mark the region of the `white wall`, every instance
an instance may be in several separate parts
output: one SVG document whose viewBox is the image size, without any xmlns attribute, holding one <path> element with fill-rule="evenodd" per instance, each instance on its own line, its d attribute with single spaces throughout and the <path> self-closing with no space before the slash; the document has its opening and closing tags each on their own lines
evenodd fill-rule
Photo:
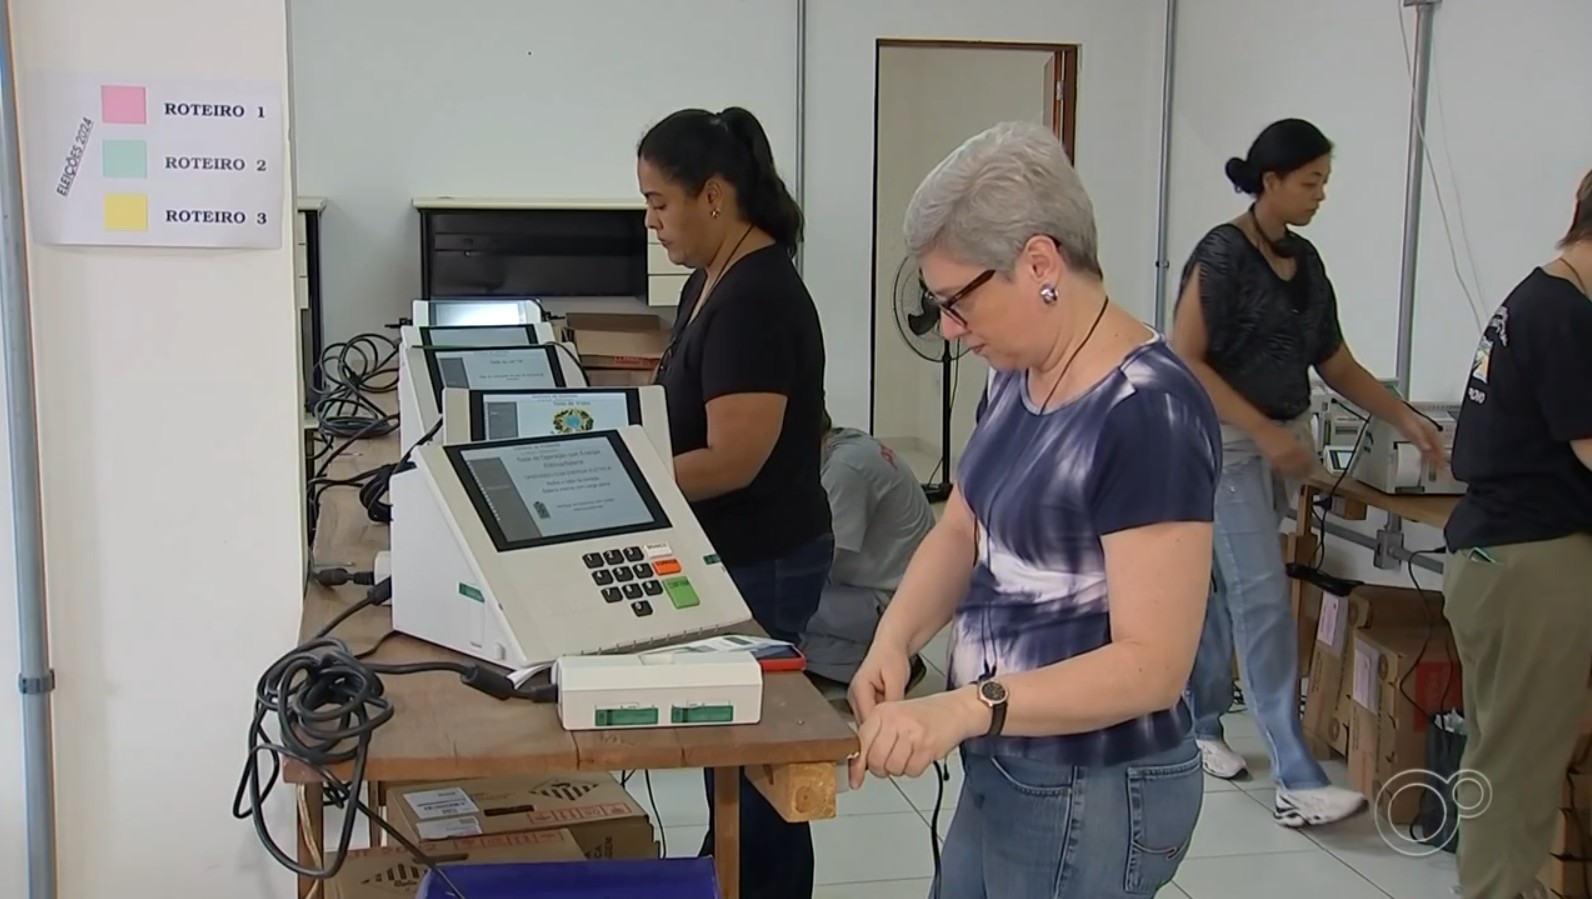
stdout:
<svg viewBox="0 0 1592 899">
<path fill-rule="evenodd" d="M 1397 307 L 1410 85 L 1400 20 L 1413 46 L 1414 18 L 1394 0 L 1271 0 L 1262 16 L 1248 0 L 1200 0 L 1183 4 L 1177 53 L 1170 252 L 1175 275 L 1204 230 L 1244 209 L 1221 172 L 1227 157 L 1242 154 L 1262 127 L 1278 117 L 1297 116 L 1314 120 L 1338 146 L 1327 204 L 1307 234 L 1321 249 L 1335 282 L 1345 334 L 1356 355 L 1379 377 L 1395 374 Z M 1477 317 L 1455 277 L 1456 267 L 1431 179 L 1435 177 L 1443 196 L 1460 264 L 1484 319 L 1531 267 L 1548 259 L 1570 218 L 1575 186 L 1592 163 L 1592 118 L 1586 115 L 1592 61 L 1584 40 L 1592 31 L 1592 6 L 1580 0 L 1512 0 L 1508 3 L 1445 0 L 1436 10 L 1429 137 L 1432 159 L 1422 221 L 1412 360 L 1412 396 L 1419 400 L 1457 400 L 1479 335 Z M 1408 584 L 1405 573 L 1376 572 L 1364 551 L 1332 539 L 1330 556 L 1339 570 Z M 1410 549 L 1429 549 L 1442 543 L 1437 532 L 1414 525 L 1405 540 Z"/>
<path fill-rule="evenodd" d="M 791 0 L 693 0 L 688 14 L 677 4 L 632 0 L 467 0 L 448 4 L 427 0 L 291 0 L 300 191 L 330 198 L 322 229 L 326 326 L 329 341 L 376 329 L 403 313 L 420 287 L 418 216 L 409 203 L 416 196 L 609 199 L 637 200 L 634 147 L 649 125 L 678 108 L 744 106 L 761 118 L 787 179 L 796 154 L 795 5 Z"/>
<path fill-rule="evenodd" d="M 828 384 L 832 416 L 842 424 L 867 425 L 870 329 L 873 141 L 873 75 L 875 42 L 880 37 L 1081 43 L 1076 162 L 1097 210 L 1105 271 L 1116 301 L 1148 318 L 1152 313 L 1161 49 L 1161 4 L 1096 0 L 1008 0 L 973 4 L 956 0 L 809 0 L 807 109 L 806 208 L 811 225 L 804 250 L 804 275 L 822 313 L 829 355 Z"/>
<path fill-rule="evenodd" d="M 293 642 L 301 600 L 302 554 L 297 334 L 290 232 L 292 186 L 284 185 L 281 249 L 270 251 L 193 251 L 74 249 L 30 245 L 53 655 L 62 898 L 168 895 L 280 898 L 292 894 L 292 877 L 265 859 L 250 824 L 230 818 L 256 677 Z M 280 79 L 287 103 L 285 0 L 12 0 L 14 43 L 24 93 L 33 70 Z M 6 699 L 0 713 L 0 896 L 23 896 L 14 702 Z M 0 602 L 0 660 L 9 684 L 16 670 L 13 589 Z M 275 825 L 292 846 L 288 822 L 279 814 Z"/>
<path fill-rule="evenodd" d="M 925 361 L 906 346 L 898 331 L 894 312 L 896 269 L 903 256 L 902 221 L 907 203 L 923 177 L 964 140 L 999 122 L 1021 120 L 1042 123 L 1051 102 L 1046 64 L 1054 54 L 1044 51 L 985 48 L 888 46 L 881 49 L 879 62 L 878 199 L 875 242 L 877 249 L 874 364 L 874 434 L 939 456 L 941 441 L 941 365 Z M 955 362 L 951 445 L 953 462 L 971 434 L 974 410 L 987 377 L 988 365 L 971 353 Z"/>
</svg>

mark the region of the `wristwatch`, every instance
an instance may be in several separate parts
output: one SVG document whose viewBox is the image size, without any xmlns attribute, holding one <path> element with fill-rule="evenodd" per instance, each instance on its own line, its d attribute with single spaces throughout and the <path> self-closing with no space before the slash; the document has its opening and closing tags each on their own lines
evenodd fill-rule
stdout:
<svg viewBox="0 0 1592 899">
<path fill-rule="evenodd" d="M 999 681 L 992 679 L 984 679 L 977 683 L 976 687 L 978 699 L 991 710 L 991 724 L 985 736 L 999 736 L 1003 730 L 1007 714 L 1008 692 Z"/>
</svg>

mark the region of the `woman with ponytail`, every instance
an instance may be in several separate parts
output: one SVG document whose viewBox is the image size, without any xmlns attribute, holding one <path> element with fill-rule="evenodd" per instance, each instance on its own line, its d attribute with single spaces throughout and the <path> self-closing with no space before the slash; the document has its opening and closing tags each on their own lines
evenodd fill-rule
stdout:
<svg viewBox="0 0 1592 899">
<path fill-rule="evenodd" d="M 749 111 L 733 107 L 718 113 L 689 108 L 668 116 L 648 131 L 638 146 L 638 182 L 647 205 L 646 223 L 674 263 L 695 269 L 683 288 L 670 342 L 655 377 L 665 387 L 677 482 L 754 616 L 771 637 L 796 643 L 819 604 L 833 556 L 829 502 L 821 480 L 821 444 L 813 439 L 823 423 L 825 353 L 817 309 L 792 262 L 803 228 L 803 215 L 778 173 L 764 129 Z M 741 895 L 750 899 L 808 899 L 812 895 L 814 858 L 809 825 L 788 823 L 743 776 L 741 786 Z M 712 821 L 701 853 L 712 854 Z"/>
<path fill-rule="evenodd" d="M 1319 465 L 1307 419 L 1311 398 L 1310 371 L 1313 367 L 1329 387 L 1364 410 L 1394 424 L 1433 461 L 1441 463 L 1441 444 L 1434 428 L 1357 363 L 1342 337 L 1333 287 L 1316 247 L 1290 229 L 1310 224 L 1323 201 L 1331 170 L 1332 143 L 1310 122 L 1290 118 L 1271 124 L 1256 138 L 1246 157 L 1228 160 L 1225 173 L 1236 189 L 1254 199 L 1242 215 L 1207 232 L 1184 267 L 1172 343 L 1209 392 L 1222 421 L 1223 467 L 1216 499 L 1213 590 L 1189 688 L 1196 740 L 1208 773 L 1228 780 L 1244 772 L 1247 761 L 1225 743 L 1221 721 L 1232 700 L 1230 668 L 1235 646 L 1246 698 L 1269 749 L 1276 782 L 1274 817 L 1289 828 L 1325 824 L 1353 815 L 1364 802 L 1354 791 L 1333 787 L 1305 744 L 1299 715 L 1296 630 L 1278 534 L 1288 495 L 1281 482 L 1302 480 Z"/>
</svg>

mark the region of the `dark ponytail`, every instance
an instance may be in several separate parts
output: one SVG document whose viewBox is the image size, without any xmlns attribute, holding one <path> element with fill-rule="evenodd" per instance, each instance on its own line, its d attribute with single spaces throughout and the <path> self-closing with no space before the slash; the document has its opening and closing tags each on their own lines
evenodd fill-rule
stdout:
<svg viewBox="0 0 1592 899">
<path fill-rule="evenodd" d="M 1330 154 L 1334 145 L 1316 126 L 1302 119 L 1284 119 L 1267 126 L 1253 142 L 1245 158 L 1234 157 L 1228 160 L 1225 167 L 1226 176 L 1237 190 L 1258 198 L 1264 191 L 1264 175 L 1269 173 L 1284 177 Z"/>
<path fill-rule="evenodd" d="M 711 177 L 718 175 L 734 187 L 741 217 L 767 233 L 788 252 L 794 253 L 801 239 L 804 222 L 802 212 L 779 175 L 766 133 L 754 115 L 741 107 L 730 107 L 717 114 L 700 109 L 678 110 L 652 127 L 639 143 L 637 154 L 695 197 Z"/>
</svg>

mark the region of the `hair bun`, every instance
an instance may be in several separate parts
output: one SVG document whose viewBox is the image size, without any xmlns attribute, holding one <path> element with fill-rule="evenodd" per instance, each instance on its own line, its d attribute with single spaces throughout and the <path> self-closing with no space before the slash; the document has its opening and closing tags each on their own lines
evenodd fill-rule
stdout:
<svg viewBox="0 0 1592 899">
<path fill-rule="evenodd" d="M 1254 167 L 1247 160 L 1237 157 L 1233 157 L 1228 160 L 1225 166 L 1225 174 L 1236 189 L 1244 193 L 1253 195 L 1258 193 L 1261 187 L 1260 178 Z"/>
</svg>

